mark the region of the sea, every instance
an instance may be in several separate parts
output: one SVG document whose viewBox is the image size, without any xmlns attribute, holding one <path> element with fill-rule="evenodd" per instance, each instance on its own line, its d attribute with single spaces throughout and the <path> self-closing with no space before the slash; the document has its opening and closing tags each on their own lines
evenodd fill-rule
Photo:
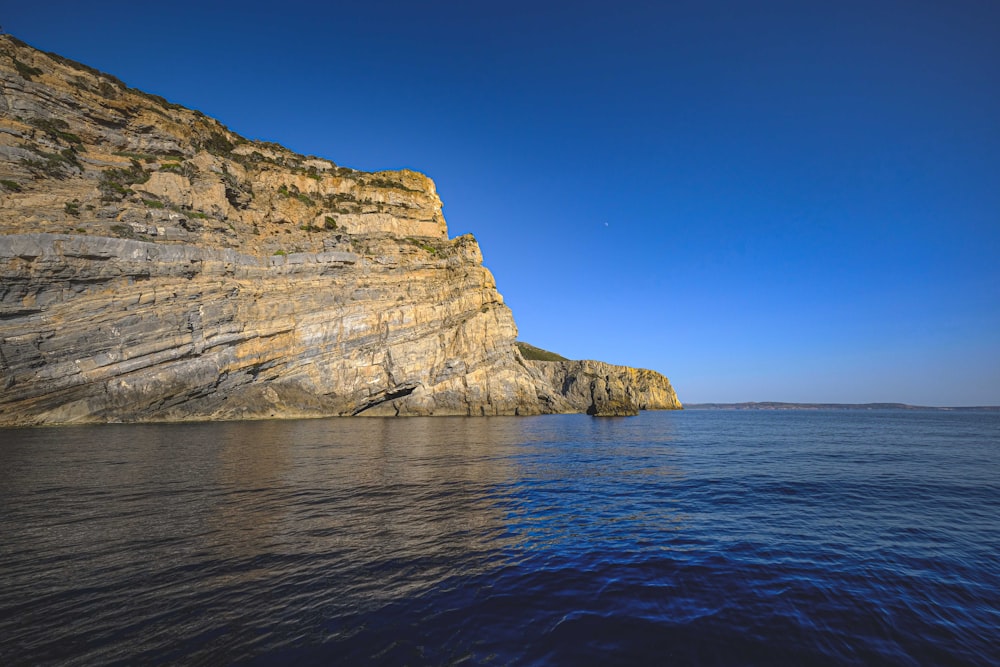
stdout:
<svg viewBox="0 0 1000 667">
<path fill-rule="evenodd" d="M 908 410 L 714 411 L 688 410 L 615 419 L 583 416 L 362 418 L 157 425 L 116 425 L 0 430 L 0 665 L 1000 665 L 1000 413 Z"/>
</svg>

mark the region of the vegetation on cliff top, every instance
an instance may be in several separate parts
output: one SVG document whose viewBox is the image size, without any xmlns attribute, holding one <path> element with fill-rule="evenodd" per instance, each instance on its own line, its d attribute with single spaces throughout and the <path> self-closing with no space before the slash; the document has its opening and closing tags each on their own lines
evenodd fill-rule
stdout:
<svg viewBox="0 0 1000 667">
<path fill-rule="evenodd" d="M 538 361 L 568 361 L 570 360 L 560 355 L 531 345 L 517 340 L 516 345 L 522 356 L 525 360 Z"/>
<path fill-rule="evenodd" d="M 63 57 L 38 50 L 0 31 L 0 77 L 6 101 L 0 114 L 0 194 L 5 200 L 0 219 L 2 232 L 79 234 L 140 239 L 147 242 L 229 248 L 268 258 L 280 250 L 293 253 L 358 252 L 418 262 L 427 261 L 409 245 L 436 256 L 447 246 L 440 201 L 429 179 L 411 170 L 365 172 L 337 166 L 332 160 L 296 153 L 276 143 L 248 140 L 200 112 L 129 87 L 112 76 Z"/>
</svg>

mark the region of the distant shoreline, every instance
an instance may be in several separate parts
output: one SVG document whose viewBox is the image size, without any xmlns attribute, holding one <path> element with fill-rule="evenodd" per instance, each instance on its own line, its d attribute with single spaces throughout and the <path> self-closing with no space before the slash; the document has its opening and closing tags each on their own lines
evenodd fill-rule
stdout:
<svg viewBox="0 0 1000 667">
<path fill-rule="evenodd" d="M 837 403 L 799 403 L 777 402 L 745 402 L 741 403 L 684 403 L 684 410 L 883 410 L 887 409 L 902 410 L 966 411 L 977 411 L 1000 412 L 1000 406 L 955 406 L 951 407 L 931 406 L 919 406 L 900 403 L 863 403 L 859 404 Z"/>
</svg>

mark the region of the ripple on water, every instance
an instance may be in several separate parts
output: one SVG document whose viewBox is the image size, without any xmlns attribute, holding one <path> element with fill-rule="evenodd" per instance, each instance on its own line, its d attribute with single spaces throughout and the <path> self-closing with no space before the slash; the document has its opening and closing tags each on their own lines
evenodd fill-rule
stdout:
<svg viewBox="0 0 1000 667">
<path fill-rule="evenodd" d="M 169 663 L 584 664 L 999 664 L 1000 646 L 1000 415 L 887 411 L 792 413 L 646 413 L 633 420 L 598 420 L 585 417 L 388 419 L 97 427 L 0 431 L 0 663 L 17 664 Z"/>
</svg>

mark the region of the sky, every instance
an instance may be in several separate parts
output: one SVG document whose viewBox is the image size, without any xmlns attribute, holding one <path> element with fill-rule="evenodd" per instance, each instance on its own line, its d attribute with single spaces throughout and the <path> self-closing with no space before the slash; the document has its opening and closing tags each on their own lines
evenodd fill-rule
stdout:
<svg viewBox="0 0 1000 667">
<path fill-rule="evenodd" d="M 561 354 L 653 369 L 669 376 L 682 402 L 901 402 L 923 405 L 1000 405 L 1000 4 L 994 0 L 856 0 L 557 1 L 176 2 L 21 2 L 0 8 L 2 29 L 31 44 L 114 74 L 128 84 L 214 116 L 235 132 L 363 170 L 411 168 L 434 178 L 452 236 L 473 233 L 526 342 Z"/>
</svg>

